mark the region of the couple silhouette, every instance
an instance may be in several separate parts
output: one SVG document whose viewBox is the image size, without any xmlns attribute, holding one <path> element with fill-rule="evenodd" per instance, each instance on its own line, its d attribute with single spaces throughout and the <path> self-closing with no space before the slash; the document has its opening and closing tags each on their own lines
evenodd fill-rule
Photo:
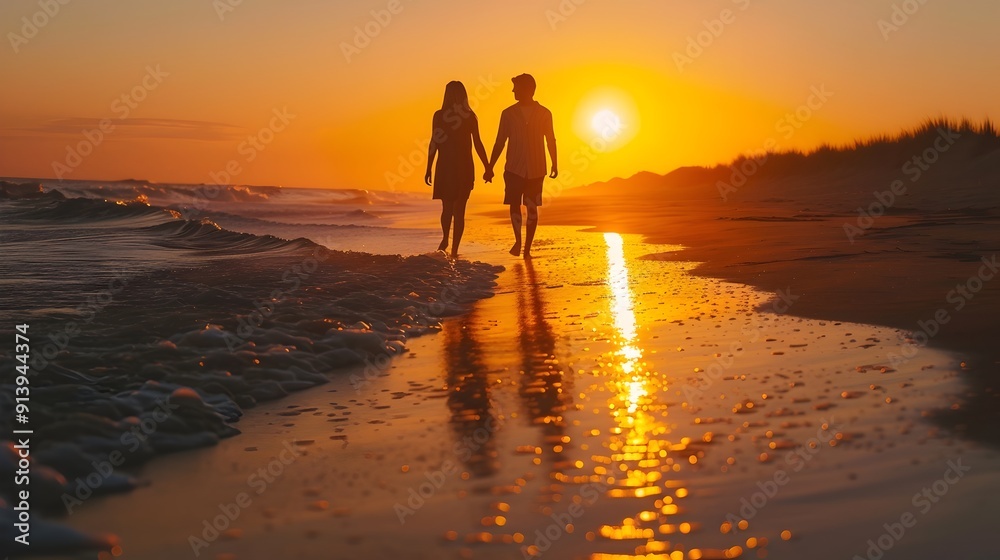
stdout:
<svg viewBox="0 0 1000 560">
<path fill-rule="evenodd" d="M 425 183 L 433 186 L 433 199 L 442 200 L 441 224 L 443 237 L 438 249 L 445 252 L 449 245 L 449 231 L 454 227 L 451 239 L 451 255 L 456 258 L 464 230 L 466 206 L 475 182 L 475 169 L 472 154 L 473 147 L 485 169 L 483 180 L 489 184 L 494 177 L 494 167 L 506 145 L 508 149 L 503 176 L 505 193 L 503 203 L 509 206 L 515 242 L 509 252 L 516 257 L 522 254 L 522 204 L 526 209 L 527 215 L 523 251 L 524 258 L 531 258 L 531 248 L 538 222 L 538 207 L 542 205 L 543 182 L 547 172 L 546 147 L 551 161 L 550 179 L 558 176 L 557 154 L 551 112 L 533 99 L 537 84 L 530 74 L 522 74 L 512 78 L 514 98 L 518 102 L 502 111 L 495 143 L 489 160 L 480 136 L 478 119 L 470 106 L 466 88 L 460 81 L 452 81 L 446 85 L 442 108 L 433 114 L 431 139 L 429 144 Z"/>
</svg>

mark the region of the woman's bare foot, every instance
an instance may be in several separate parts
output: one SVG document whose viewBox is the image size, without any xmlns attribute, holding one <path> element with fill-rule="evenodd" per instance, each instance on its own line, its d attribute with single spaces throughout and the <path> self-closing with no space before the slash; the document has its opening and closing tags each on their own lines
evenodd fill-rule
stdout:
<svg viewBox="0 0 1000 560">
<path fill-rule="evenodd" d="M 516 242 L 513 246 L 510 251 L 509 251 L 511 255 L 515 256 L 519 256 L 521 251 L 521 244 L 520 242 Z"/>
<path fill-rule="evenodd" d="M 530 250 L 530 247 L 526 247 L 524 250 L 523 254 L 523 258 L 526 259 L 531 259 L 532 257 Z"/>
<path fill-rule="evenodd" d="M 453 249 L 451 253 L 451 258 L 454 259 L 458 259 L 459 254 L 457 250 L 458 249 Z"/>
<path fill-rule="evenodd" d="M 447 249 L 448 245 L 448 239 L 443 239 L 438 248 L 439 251 L 444 251 Z"/>
</svg>

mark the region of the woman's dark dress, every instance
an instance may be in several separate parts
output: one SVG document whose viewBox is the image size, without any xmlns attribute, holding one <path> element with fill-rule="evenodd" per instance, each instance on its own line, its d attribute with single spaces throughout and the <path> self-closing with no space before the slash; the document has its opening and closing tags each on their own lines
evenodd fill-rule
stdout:
<svg viewBox="0 0 1000 560">
<path fill-rule="evenodd" d="M 433 117 L 433 137 L 438 143 L 438 154 L 435 170 L 433 189 L 433 199 L 452 200 L 468 199 L 475 181 L 475 171 L 472 153 L 472 132 L 477 123 L 475 116 L 470 114 L 467 118 L 462 118 L 457 113 L 451 112 L 446 120 L 442 111 L 437 111 Z"/>
</svg>

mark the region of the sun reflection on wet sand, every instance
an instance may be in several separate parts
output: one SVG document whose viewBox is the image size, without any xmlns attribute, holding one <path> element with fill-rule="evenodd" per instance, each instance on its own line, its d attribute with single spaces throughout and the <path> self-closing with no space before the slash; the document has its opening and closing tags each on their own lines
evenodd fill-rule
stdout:
<svg viewBox="0 0 1000 560">
<path fill-rule="evenodd" d="M 470 493 L 482 496 L 481 521 L 447 533 L 447 540 L 470 546 L 513 544 L 524 558 L 587 558 L 591 560 L 767 558 L 774 550 L 800 546 L 804 527 L 795 525 L 804 515 L 787 502 L 769 507 L 764 516 L 729 520 L 762 480 L 770 480 L 781 468 L 798 474 L 780 497 L 819 495 L 835 466 L 832 453 L 810 461 L 808 472 L 795 470 L 803 446 L 815 449 L 809 438 L 829 428 L 825 420 L 829 407 L 844 415 L 849 404 L 825 387 L 854 382 L 851 360 L 872 358 L 867 346 L 852 349 L 859 326 L 818 324 L 760 310 L 768 296 L 743 287 L 690 275 L 692 264 L 645 257 L 650 248 L 631 235 L 568 233 L 565 244 L 540 248 L 537 260 L 512 263 L 498 299 L 481 305 L 490 310 L 462 327 L 460 337 L 485 337 L 475 346 L 485 351 L 483 362 L 451 361 L 485 373 L 470 377 L 469 396 L 490 392 L 493 406 L 512 405 L 497 441 L 496 470 L 474 472 Z M 465 549 L 469 557 L 502 558 L 504 553 L 493 547 Z M 468 401 L 482 415 L 487 401 Z M 467 352 L 471 347 L 455 344 L 448 352 Z M 799 357 L 791 363 L 780 357 L 792 351 Z"/>
<path fill-rule="evenodd" d="M 692 548 L 675 540 L 698 532 L 702 526 L 682 507 L 692 491 L 679 473 L 698 467 L 711 436 L 692 437 L 689 430 L 673 434 L 667 418 L 670 405 L 682 409 L 682 402 L 668 402 L 668 377 L 660 373 L 646 356 L 663 345 L 646 348 L 647 327 L 640 325 L 637 315 L 652 321 L 671 321 L 681 301 L 661 297 L 640 315 L 638 306 L 650 304 L 634 286 L 648 287 L 649 275 L 630 276 L 630 265 L 651 267 L 628 259 L 626 240 L 619 234 L 605 233 L 603 243 L 572 254 L 587 263 L 586 272 L 572 279 L 578 287 L 567 293 L 566 278 L 554 275 L 550 261 L 540 260 L 540 273 L 533 261 L 515 262 L 510 270 L 512 306 L 497 309 L 497 319 L 485 322 L 477 312 L 450 322 L 444 333 L 451 419 L 459 437 L 482 430 L 484 421 L 503 415 L 494 409 L 509 399 L 508 387 L 515 389 L 518 413 L 512 411 L 503 429 L 519 431 L 515 453 L 531 457 L 532 466 L 543 471 L 511 476 L 512 463 L 498 469 L 494 436 L 465 466 L 473 478 L 493 478 L 487 491 L 500 499 L 483 511 L 481 530 L 460 536 L 456 530 L 448 537 L 468 543 L 519 543 L 525 557 L 544 557 L 549 550 L 536 528 L 558 529 L 558 536 L 547 537 L 564 550 L 586 550 L 592 560 L 639 558 L 734 558 L 743 553 L 739 548 Z M 584 337 L 601 348 L 583 348 L 585 360 L 596 359 L 591 375 L 581 378 L 576 361 L 559 359 L 564 337 L 572 335 L 571 324 L 550 321 L 553 294 L 578 294 L 591 300 L 591 322 L 582 321 Z M 513 321 L 515 337 L 505 339 L 494 326 Z M 585 402 L 596 406 L 597 418 L 581 417 Z M 672 275 L 651 278 L 668 286 L 678 280 Z M 579 401 L 574 404 L 574 385 L 583 382 Z M 689 295 L 674 291 L 672 297 L 692 301 Z M 577 297 L 568 296 L 565 303 L 579 306 Z M 497 344 L 506 350 L 489 352 L 483 350 Z"/>
<path fill-rule="evenodd" d="M 626 518 L 616 525 L 603 524 L 598 531 L 599 536 L 610 541 L 631 541 L 637 543 L 636 554 L 670 553 L 670 543 L 656 540 L 657 533 L 690 532 L 690 523 L 668 523 L 680 510 L 673 500 L 687 495 L 687 489 L 671 481 L 662 482 L 664 472 L 679 470 L 675 456 L 696 457 L 688 452 L 688 437 L 676 443 L 665 439 L 670 430 L 660 418 L 667 416 L 667 406 L 658 397 L 666 388 L 664 379 L 645 362 L 638 334 L 628 267 L 621 234 L 605 233 L 607 264 L 607 286 L 610 293 L 610 308 L 614 329 L 614 359 L 608 370 L 611 397 L 608 405 L 616 425 L 607 442 L 611 461 L 625 476 L 616 480 L 609 475 L 615 486 L 606 493 L 609 498 L 630 499 L 656 497 L 650 508 L 642 507 L 636 516 Z M 596 553 L 593 559 L 628 558 L 633 556 Z M 664 488 L 674 490 L 674 496 L 663 495 Z"/>
</svg>

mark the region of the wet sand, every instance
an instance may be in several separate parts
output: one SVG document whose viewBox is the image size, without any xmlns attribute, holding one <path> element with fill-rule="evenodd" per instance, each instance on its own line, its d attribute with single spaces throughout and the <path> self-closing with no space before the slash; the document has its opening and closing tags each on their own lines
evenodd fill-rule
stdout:
<svg viewBox="0 0 1000 560">
<path fill-rule="evenodd" d="M 948 132 L 931 124 L 903 138 L 855 149 L 823 150 L 808 156 L 789 154 L 757 160 L 747 159 L 710 169 L 686 167 L 664 175 L 645 173 L 554 194 L 546 206 L 544 222 L 588 226 L 600 231 L 643 234 L 648 242 L 682 244 L 685 250 L 670 257 L 699 262 L 696 273 L 773 291 L 784 290 L 799 296 L 792 314 L 817 319 L 886 325 L 915 333 L 918 352 L 924 345 L 960 353 L 975 374 L 967 377 L 960 406 L 937 413 L 937 421 L 952 433 L 1000 447 L 1000 356 L 995 337 L 1000 325 L 1000 227 L 1000 190 L 994 188 L 1000 176 L 1000 151 L 997 138 L 964 130 Z M 493 210 L 489 214 L 502 219 L 503 211 Z"/>
<path fill-rule="evenodd" d="M 928 412 L 956 404 L 966 375 L 958 355 L 928 348 L 893 368 L 888 359 L 905 341 L 905 333 L 891 328 L 798 318 L 798 300 L 690 274 L 696 264 L 660 256 L 677 248 L 643 244 L 636 235 L 581 233 L 570 227 L 545 227 L 529 263 L 503 255 L 510 234 L 500 225 L 477 233 L 465 256 L 504 265 L 496 297 L 475 303 L 468 314 L 447 321 L 440 334 L 408 340 L 409 353 L 380 370 L 370 368 L 335 378 L 328 384 L 254 409 L 237 424 L 243 433 L 212 448 L 164 457 L 138 473 L 153 483 L 124 496 L 93 499 L 66 521 L 78 529 L 118 533 L 124 558 L 520 558 L 845 558 L 868 555 L 869 541 L 888 543 L 896 558 L 992 558 L 998 546 L 991 535 L 999 454 L 970 441 L 953 439 L 926 419 Z M 897 537 L 882 534 L 904 520 L 916 523 Z"/>
</svg>

